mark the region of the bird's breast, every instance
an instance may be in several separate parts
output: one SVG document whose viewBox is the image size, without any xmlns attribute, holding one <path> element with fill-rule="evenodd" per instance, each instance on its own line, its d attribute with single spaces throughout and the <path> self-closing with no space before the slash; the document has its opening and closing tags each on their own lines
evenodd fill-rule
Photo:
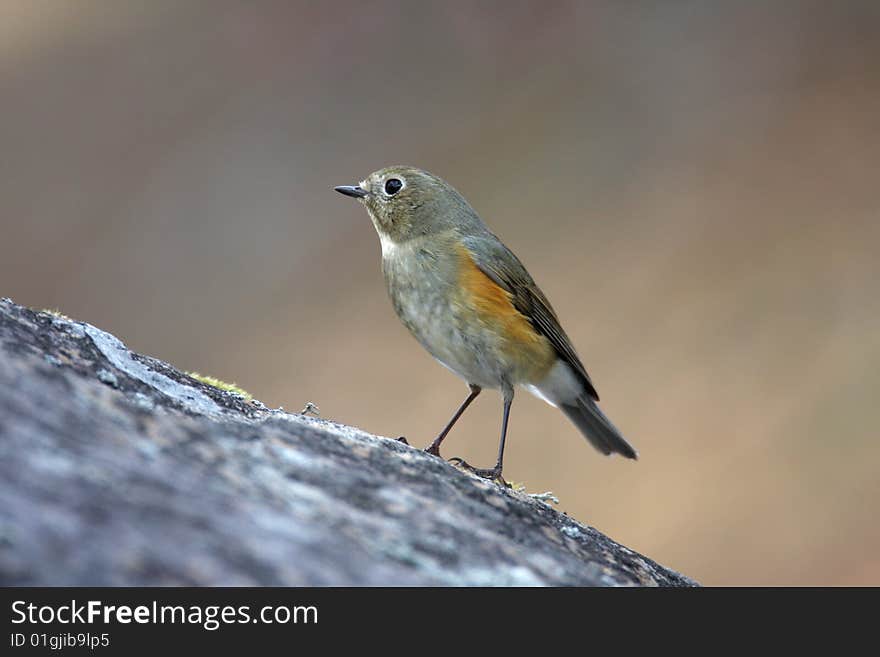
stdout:
<svg viewBox="0 0 880 657">
<path fill-rule="evenodd" d="M 542 380 L 556 360 L 555 352 L 547 339 L 535 330 L 530 321 L 515 309 L 509 294 L 479 269 L 464 247 L 450 239 L 398 244 L 391 248 L 383 248 L 383 269 L 389 294 L 398 316 L 421 344 L 439 361 L 471 383 L 488 388 Z"/>
</svg>

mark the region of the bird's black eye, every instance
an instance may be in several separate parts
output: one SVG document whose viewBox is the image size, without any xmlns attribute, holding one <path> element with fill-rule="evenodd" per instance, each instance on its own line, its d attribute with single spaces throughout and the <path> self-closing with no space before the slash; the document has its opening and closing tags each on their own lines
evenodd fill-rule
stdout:
<svg viewBox="0 0 880 657">
<path fill-rule="evenodd" d="M 390 178 L 385 182 L 384 189 L 385 193 L 389 196 L 392 196 L 398 192 L 402 189 L 403 185 L 402 181 L 396 178 Z"/>
</svg>

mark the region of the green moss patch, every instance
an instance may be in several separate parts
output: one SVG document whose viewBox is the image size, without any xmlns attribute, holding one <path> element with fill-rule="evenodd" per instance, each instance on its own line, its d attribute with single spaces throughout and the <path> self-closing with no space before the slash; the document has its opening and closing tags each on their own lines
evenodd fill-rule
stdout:
<svg viewBox="0 0 880 657">
<path fill-rule="evenodd" d="M 214 377 L 201 374 L 197 372 L 187 372 L 188 376 L 206 385 L 213 387 L 222 391 L 234 394 L 242 398 L 247 401 L 252 401 L 254 396 L 234 383 L 229 383 Z"/>
</svg>

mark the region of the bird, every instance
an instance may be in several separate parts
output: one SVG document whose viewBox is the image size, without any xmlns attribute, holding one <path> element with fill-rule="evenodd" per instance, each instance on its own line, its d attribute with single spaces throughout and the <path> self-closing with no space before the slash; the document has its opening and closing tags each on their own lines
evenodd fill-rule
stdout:
<svg viewBox="0 0 880 657">
<path fill-rule="evenodd" d="M 638 454 L 598 406 L 598 393 L 553 307 L 522 263 L 487 226 L 461 194 L 442 178 L 416 167 L 397 165 L 376 170 L 358 184 L 335 186 L 335 191 L 358 200 L 366 209 L 380 239 L 384 280 L 396 314 L 419 343 L 440 363 L 466 381 L 470 392 L 425 452 L 440 457 L 440 445 L 464 412 L 484 389 L 500 390 L 503 402 L 500 439 L 495 466 L 477 469 L 461 458 L 449 459 L 480 477 L 503 481 L 503 457 L 514 390 L 521 387 L 563 412 L 593 447 L 606 455 L 615 453 L 634 460 Z"/>
</svg>

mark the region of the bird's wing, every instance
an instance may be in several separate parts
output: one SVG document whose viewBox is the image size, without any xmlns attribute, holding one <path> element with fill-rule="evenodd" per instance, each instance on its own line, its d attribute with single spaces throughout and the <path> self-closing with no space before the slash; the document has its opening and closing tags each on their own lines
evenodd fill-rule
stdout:
<svg viewBox="0 0 880 657">
<path fill-rule="evenodd" d="M 533 280 L 517 257 L 493 235 L 489 234 L 463 237 L 462 242 L 469 252 L 476 266 L 493 281 L 509 293 L 514 307 L 530 321 L 534 328 L 548 339 L 559 356 L 572 367 L 584 384 L 587 392 L 597 402 L 599 397 L 587 373 L 570 340 L 562 328 L 552 306 Z"/>
</svg>

